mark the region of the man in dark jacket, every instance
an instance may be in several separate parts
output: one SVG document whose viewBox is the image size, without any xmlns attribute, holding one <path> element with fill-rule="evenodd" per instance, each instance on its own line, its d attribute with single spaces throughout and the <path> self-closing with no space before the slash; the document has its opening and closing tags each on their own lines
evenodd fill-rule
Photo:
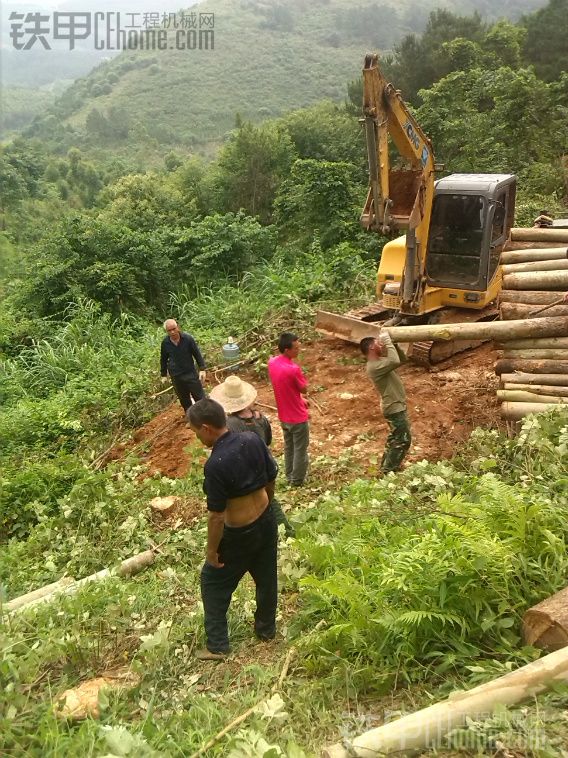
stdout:
<svg viewBox="0 0 568 758">
<path fill-rule="evenodd" d="M 208 528 L 206 559 L 201 572 L 201 591 L 204 609 L 206 647 L 195 655 L 202 660 L 222 660 L 230 650 L 227 622 L 227 613 L 233 593 L 245 573 L 250 573 L 256 586 L 255 634 L 260 640 L 269 641 L 276 635 L 277 581 L 277 525 L 270 503 L 273 498 L 277 467 L 267 447 L 257 434 L 250 432 L 234 433 L 227 428 L 226 415 L 221 405 L 207 397 L 191 406 L 188 417 L 191 428 L 201 442 L 212 451 L 204 467 L 204 489 L 207 498 Z"/>
<path fill-rule="evenodd" d="M 205 363 L 197 344 L 192 335 L 180 331 L 178 324 L 174 319 L 169 319 L 164 322 L 164 327 L 167 333 L 161 344 L 161 372 L 162 382 L 166 382 L 168 373 L 176 394 L 185 412 L 192 405 L 192 401 L 201 400 L 205 395 L 202 384 L 206 377 Z M 199 375 L 196 370 L 195 361 L 199 369 Z"/>
</svg>

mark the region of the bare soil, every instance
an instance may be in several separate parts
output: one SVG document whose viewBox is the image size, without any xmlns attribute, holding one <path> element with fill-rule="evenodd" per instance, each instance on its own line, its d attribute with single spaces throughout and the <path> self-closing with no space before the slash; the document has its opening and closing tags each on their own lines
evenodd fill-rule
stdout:
<svg viewBox="0 0 568 758">
<path fill-rule="evenodd" d="M 413 443 L 407 462 L 427 459 L 432 461 L 450 457 L 475 427 L 502 426 L 496 394 L 497 379 L 493 372 L 495 356 L 490 343 L 479 348 L 459 354 L 429 370 L 412 364 L 405 365 L 398 371 L 406 387 L 413 438 Z M 303 345 L 300 361 L 309 381 L 311 398 L 311 456 L 324 455 L 334 457 L 349 448 L 353 459 L 365 466 L 371 456 L 381 456 L 388 429 L 381 412 L 379 397 L 365 374 L 363 361 L 357 348 L 338 340 L 320 340 Z M 121 457 L 127 451 L 134 448 L 148 466 L 148 475 L 157 473 L 174 478 L 186 475 L 192 462 L 200 466 L 206 459 L 206 453 L 196 452 L 194 435 L 186 424 L 181 406 L 175 401 L 136 432 L 131 442 L 116 447 L 112 458 Z M 262 410 L 272 422 L 274 437 L 273 449 L 277 455 L 282 452 L 282 437 L 275 410 L 272 389 L 266 377 L 258 379 L 257 374 L 242 372 L 242 378 L 252 382 L 258 390 L 258 401 Z"/>
</svg>

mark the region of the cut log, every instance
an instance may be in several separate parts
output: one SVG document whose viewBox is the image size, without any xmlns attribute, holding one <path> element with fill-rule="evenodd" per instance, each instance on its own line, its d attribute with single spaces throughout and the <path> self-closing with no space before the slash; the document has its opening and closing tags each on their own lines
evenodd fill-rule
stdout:
<svg viewBox="0 0 568 758">
<path fill-rule="evenodd" d="M 568 360 L 568 352 L 565 348 L 549 349 L 544 349 L 539 348 L 535 349 L 504 349 L 502 357 L 505 358 L 537 360 L 543 359 L 548 360 Z"/>
<path fill-rule="evenodd" d="M 516 402 L 503 402 L 501 406 L 501 411 L 504 418 L 508 420 L 519 420 L 530 414 L 543 413 L 550 410 L 564 407 L 554 403 L 538 403 Z"/>
<path fill-rule="evenodd" d="M 519 251 L 531 249 L 566 248 L 566 243 L 551 241 L 552 242 L 540 241 L 508 241 L 506 245 L 506 251 Z"/>
<path fill-rule="evenodd" d="M 518 290 L 502 290 L 499 296 L 500 303 L 509 302 L 530 304 L 535 306 L 542 305 L 546 305 L 554 302 L 564 296 L 565 292 L 559 291 L 519 290 Z"/>
<path fill-rule="evenodd" d="M 107 568 L 79 580 L 69 579 L 64 579 L 28 594 L 17 598 L 4 605 L 4 609 L 9 613 L 30 609 L 43 602 L 49 601 L 60 595 L 74 594 L 86 584 L 108 578 L 114 575 L 125 577 L 134 575 L 149 565 L 154 561 L 155 556 L 153 550 L 148 550 L 123 561 L 115 568 Z M 34 598 L 26 599 L 33 594 Z"/>
<path fill-rule="evenodd" d="M 568 336 L 568 316 L 566 317 L 546 317 L 542 318 L 503 322 L 496 321 L 449 324 L 431 324 L 408 326 L 388 327 L 387 330 L 393 341 L 399 343 L 426 340 L 473 339 L 492 339 L 541 338 L 553 336 Z M 372 323 L 359 322 L 355 319 L 342 317 L 340 319 L 358 323 L 363 331 L 370 335 L 381 333 L 381 327 Z"/>
<path fill-rule="evenodd" d="M 17 597 L 12 600 L 7 602 L 2 605 L 2 610 L 7 613 L 10 613 L 29 603 L 36 601 L 53 593 L 64 589 L 75 582 L 74 577 L 64 577 L 58 581 L 44 586 L 38 589 Z"/>
<path fill-rule="evenodd" d="M 568 400 L 568 386 L 539 385 L 523 384 L 517 384 L 508 382 L 503 384 L 503 389 L 516 391 L 520 390 L 538 395 L 547 396 L 546 395 L 565 398 Z"/>
<path fill-rule="evenodd" d="M 564 361 L 540 360 L 504 359 L 499 359 L 495 365 L 495 372 L 497 375 L 506 374 L 510 374 L 518 371 L 533 374 L 561 374 L 568 375 L 568 360 Z M 554 384 L 554 382 L 547 381 L 546 383 Z"/>
<path fill-rule="evenodd" d="M 499 389 L 497 392 L 497 398 L 503 401 L 525 403 L 539 403 L 560 404 L 564 404 L 568 403 L 568 398 L 564 398 L 552 395 L 542 395 L 528 391 L 503 389 Z"/>
<path fill-rule="evenodd" d="M 555 682 L 568 682 L 568 649 L 562 649 L 545 656 L 497 679 L 469 690 L 454 692 L 446 700 L 373 729 L 355 738 L 350 746 L 351 753 L 339 743 L 323 749 L 323 758 L 347 758 L 351 755 L 366 758 L 372 756 L 396 754 L 403 756 L 417 750 L 438 744 L 447 733 L 466 724 L 468 718 L 476 720 L 489 714 L 499 705 L 510 706 L 530 698 L 544 691 Z"/>
<path fill-rule="evenodd" d="M 560 260 L 568 258 L 568 247 L 559 247 L 557 248 L 531 249 L 516 251 L 506 251 L 502 252 L 500 260 L 501 264 L 510 264 L 533 261 L 546 260 Z"/>
<path fill-rule="evenodd" d="M 568 375 L 564 374 L 548 374 L 544 373 L 536 374 L 520 371 L 516 373 L 511 373 L 501 372 L 501 381 L 506 383 L 521 384 L 551 385 L 563 387 L 568 387 Z"/>
<path fill-rule="evenodd" d="M 495 347 L 499 349 L 511 350 L 526 349 L 568 349 L 568 337 L 555 337 L 553 338 L 538 338 L 532 339 L 503 341 L 495 343 Z"/>
<path fill-rule="evenodd" d="M 561 290 L 565 291 L 568 290 L 568 271 L 544 271 L 540 272 L 528 272 L 513 274 L 506 274 L 503 278 L 503 289 L 526 290 Z"/>
<path fill-rule="evenodd" d="M 523 617 L 523 638 L 526 644 L 550 651 L 560 650 L 568 645 L 568 588 L 566 588 L 527 610 Z"/>
<path fill-rule="evenodd" d="M 395 343 L 403 343 L 421 341 L 473 340 L 542 338 L 568 335 L 568 314 L 565 318 L 545 317 L 514 321 L 483 321 L 476 322 L 383 327 L 379 324 L 363 322 L 358 319 L 318 310 L 316 322 L 318 329 L 327 334 L 332 334 L 339 338 L 357 342 L 367 336 L 379 336 L 384 328 Z"/>
<path fill-rule="evenodd" d="M 564 259 L 565 260 L 543 260 L 524 262 L 517 262 L 503 265 L 502 270 L 503 274 L 511 274 L 527 272 L 552 271 L 557 271 L 568 270 L 568 260 Z"/>
<path fill-rule="evenodd" d="M 512 241 L 549 242 L 555 242 L 568 243 L 568 230 L 563 229 L 541 228 L 512 228 L 510 236 Z"/>
<path fill-rule="evenodd" d="M 516 303 L 511 303 L 503 302 L 500 306 L 501 319 L 504 321 L 519 320 L 533 318 L 538 318 L 540 314 L 531 315 L 541 307 L 545 307 L 532 304 Z M 568 304 L 564 305 L 556 305 L 549 308 L 546 312 L 548 317 L 563 316 L 568 316 Z"/>
</svg>

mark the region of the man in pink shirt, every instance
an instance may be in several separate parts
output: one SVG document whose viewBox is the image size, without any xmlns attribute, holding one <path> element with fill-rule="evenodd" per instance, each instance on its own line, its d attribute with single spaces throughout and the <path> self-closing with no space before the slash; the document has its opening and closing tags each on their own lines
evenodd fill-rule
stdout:
<svg viewBox="0 0 568 758">
<path fill-rule="evenodd" d="M 300 343 L 296 334 L 285 332 L 280 335 L 278 346 L 281 355 L 272 357 L 268 363 L 268 372 L 273 389 L 284 438 L 285 475 L 291 486 L 301 486 L 304 482 L 308 470 L 309 418 L 307 404 L 304 397 L 307 393 L 307 381 L 300 367 L 294 360 L 299 355 Z"/>
</svg>

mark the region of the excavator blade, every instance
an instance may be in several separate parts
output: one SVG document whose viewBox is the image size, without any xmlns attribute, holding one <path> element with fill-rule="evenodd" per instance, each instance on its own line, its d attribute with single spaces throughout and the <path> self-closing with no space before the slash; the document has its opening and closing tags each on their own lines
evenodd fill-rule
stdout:
<svg viewBox="0 0 568 758">
<path fill-rule="evenodd" d="M 367 336 L 379 336 L 381 329 L 381 324 L 374 321 L 370 322 L 344 315 L 323 311 L 318 311 L 316 316 L 315 329 L 324 336 L 341 339 L 351 343 L 358 344 L 360 340 Z M 384 314 L 388 314 L 387 310 Z"/>
</svg>

